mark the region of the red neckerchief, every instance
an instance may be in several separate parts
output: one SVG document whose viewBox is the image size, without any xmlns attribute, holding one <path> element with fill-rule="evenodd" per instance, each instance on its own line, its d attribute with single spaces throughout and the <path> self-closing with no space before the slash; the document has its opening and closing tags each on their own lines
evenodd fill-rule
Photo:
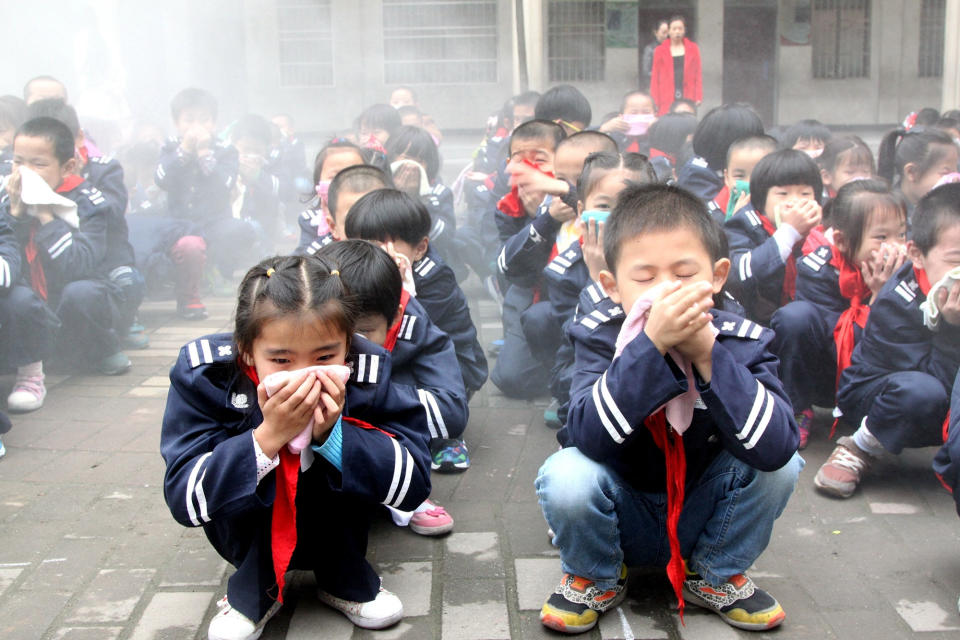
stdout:
<svg viewBox="0 0 960 640">
<path fill-rule="evenodd" d="M 277 472 L 275 497 L 271 519 L 271 552 L 278 590 L 277 599 L 282 604 L 285 575 L 297 543 L 296 514 L 296 504 L 295 500 L 299 474 L 300 456 L 289 451 L 284 445 L 278 453 L 280 463 Z M 260 382 L 254 367 L 242 363 L 241 370 L 258 387 Z"/>
<path fill-rule="evenodd" d="M 781 306 L 795 299 L 797 270 L 795 254 L 792 250 L 785 263 L 785 274 L 783 284 L 781 300 Z M 823 233 L 823 225 L 818 225 L 808 233 L 801 246 L 801 257 L 828 242 Z M 777 228 L 774 224 L 763 212 L 755 211 L 765 231 L 772 237 Z"/>
<path fill-rule="evenodd" d="M 714 199 L 714 203 L 718 206 L 721 211 L 726 212 L 728 208 L 730 196 L 730 191 L 728 186 L 724 184 L 723 188 L 718 192 Z"/>
<path fill-rule="evenodd" d="M 69 174 L 55 190 L 56 192 L 61 194 L 70 192 L 80 185 L 84 180 L 81 176 L 73 174 Z"/>
<path fill-rule="evenodd" d="M 671 165 L 675 165 L 676 161 L 675 156 L 658 149 L 651 147 L 649 157 L 651 159 L 658 157 L 663 157 L 669 160 Z"/>
<path fill-rule="evenodd" d="M 630 143 L 623 152 L 627 153 L 640 153 L 639 138 L 635 137 L 631 138 L 629 137 L 626 139 L 630 140 Z"/>
<path fill-rule="evenodd" d="M 645 419 L 644 423 L 656 444 L 664 453 L 666 469 L 667 511 L 667 532 L 671 555 L 666 568 L 667 575 L 678 601 L 678 612 L 683 622 L 684 601 L 682 597 L 682 585 L 685 578 L 684 564 L 677 531 L 680 515 L 683 507 L 685 490 L 686 462 L 684 446 L 682 436 L 677 434 L 667 425 L 664 409 L 662 409 Z"/>
<path fill-rule="evenodd" d="M 868 301 L 872 293 L 863 278 L 861 271 L 850 263 L 836 247 L 832 247 L 831 265 L 839 270 L 839 287 L 841 295 L 850 302 L 849 306 L 840 316 L 833 332 L 837 355 L 836 385 L 838 387 L 841 374 L 850 364 L 855 341 L 855 325 L 863 329 L 866 325 L 870 310 Z"/>
<path fill-rule="evenodd" d="M 497 209 L 501 212 L 508 216 L 516 218 L 522 218 L 528 216 L 519 197 L 517 185 L 513 185 L 509 193 L 500 200 L 497 204 Z M 524 160 L 525 164 L 537 170 L 551 178 L 555 177 L 553 173 L 543 171 L 534 163 Z"/>
<path fill-rule="evenodd" d="M 81 160 L 80 166 L 82 167 L 86 165 L 89 159 L 89 154 L 88 150 L 85 145 L 76 149 L 77 154 Z"/>
<path fill-rule="evenodd" d="M 928 296 L 931 286 L 925 270 L 914 265 L 913 268 L 915 276 L 921 292 L 925 297 Z M 949 424 L 951 415 L 949 409 L 948 410 L 942 426 L 942 434 L 943 442 L 946 443 L 949 433 Z M 947 486 L 941 478 L 941 483 Z M 952 494 L 952 489 L 947 488 Z M 939 474 L 936 475 L 940 478 Z"/>
<path fill-rule="evenodd" d="M 392 352 L 398 338 L 403 319 L 403 314 L 405 311 L 410 298 L 409 292 L 404 289 L 401 293 L 400 308 L 401 310 L 399 319 L 388 331 L 383 346 L 387 350 Z"/>
</svg>

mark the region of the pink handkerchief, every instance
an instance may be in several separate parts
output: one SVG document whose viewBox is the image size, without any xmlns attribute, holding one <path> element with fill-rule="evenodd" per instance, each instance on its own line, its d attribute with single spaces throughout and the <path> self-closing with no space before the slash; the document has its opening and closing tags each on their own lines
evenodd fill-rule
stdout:
<svg viewBox="0 0 960 640">
<path fill-rule="evenodd" d="M 310 366 L 301 370 L 276 372 L 266 377 L 263 382 L 268 397 L 272 395 L 283 386 L 290 377 L 298 377 L 306 372 L 318 372 L 322 371 L 334 378 L 338 377 L 345 383 L 349 378 L 351 371 L 349 367 L 342 365 Z M 312 437 L 312 431 L 315 421 L 311 419 L 303 431 L 290 441 L 287 445 L 288 450 L 294 454 L 298 454 L 310 445 Z"/>
</svg>

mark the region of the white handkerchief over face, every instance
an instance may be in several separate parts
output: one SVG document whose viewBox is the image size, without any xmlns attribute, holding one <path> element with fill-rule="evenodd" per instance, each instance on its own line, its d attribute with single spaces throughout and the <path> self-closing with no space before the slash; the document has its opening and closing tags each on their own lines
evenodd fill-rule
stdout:
<svg viewBox="0 0 960 640">
<path fill-rule="evenodd" d="M 692 422 L 694 408 L 699 396 L 694 378 L 692 365 L 687 359 L 674 349 L 668 349 L 668 354 L 687 379 L 687 391 L 667 401 L 665 405 L 665 416 L 668 423 L 677 433 L 682 435 Z M 670 283 L 666 282 L 656 286 L 646 292 L 643 297 L 637 300 L 622 324 L 616 343 L 614 359 L 618 357 L 626 346 L 643 331 L 653 303 L 661 298 Z M 709 324 L 710 329 L 715 335 L 719 333 L 715 326 Z M 638 390 L 641 394 L 644 390 Z"/>
<path fill-rule="evenodd" d="M 924 315 L 924 323 L 930 330 L 936 330 L 939 324 L 940 316 L 940 311 L 938 303 L 939 294 L 941 290 L 946 290 L 948 294 L 954 283 L 960 281 L 960 266 L 953 268 L 942 277 L 937 283 L 933 284 L 924 302 L 919 305 Z"/>
<path fill-rule="evenodd" d="M 76 203 L 55 192 L 37 173 L 27 167 L 21 166 L 19 170 L 21 178 L 21 200 L 27 206 L 28 215 L 34 216 L 36 205 L 49 207 L 55 216 L 61 219 L 73 228 L 79 228 L 79 221 Z"/>
</svg>

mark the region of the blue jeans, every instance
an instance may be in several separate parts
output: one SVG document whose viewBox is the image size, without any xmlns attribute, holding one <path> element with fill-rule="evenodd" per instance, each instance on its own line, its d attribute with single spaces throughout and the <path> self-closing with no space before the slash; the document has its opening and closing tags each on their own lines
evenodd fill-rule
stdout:
<svg viewBox="0 0 960 640">
<path fill-rule="evenodd" d="M 631 566 L 666 566 L 670 553 L 666 532 L 666 493 L 642 493 L 634 489 L 608 467 L 587 457 L 574 447 L 568 447 L 552 455 L 542 466 L 535 483 L 544 516 L 555 534 L 553 544 L 559 548 L 564 572 L 594 580 L 601 589 L 610 589 L 616 584 L 621 562 Z M 767 546 L 775 519 L 781 514 L 794 488 L 805 461 L 797 454 L 778 471 L 760 472 L 723 450 L 696 482 L 686 487 L 685 500 L 678 527 L 678 535 L 683 555 L 689 567 L 715 586 L 748 569 Z"/>
</svg>

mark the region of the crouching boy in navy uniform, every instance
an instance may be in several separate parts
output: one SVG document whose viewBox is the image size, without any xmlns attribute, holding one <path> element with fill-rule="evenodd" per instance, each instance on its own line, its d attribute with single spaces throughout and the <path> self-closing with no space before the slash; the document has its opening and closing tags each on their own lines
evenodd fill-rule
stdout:
<svg viewBox="0 0 960 640">
<path fill-rule="evenodd" d="M 585 316 L 568 330 L 577 356 L 567 425 L 557 437 L 565 448 L 551 456 L 540 470 L 535 487 L 561 556 L 564 577 L 541 609 L 541 622 L 550 628 L 574 634 L 594 627 L 600 613 L 616 606 L 625 596 L 627 565 L 665 566 L 677 597 L 716 612 L 727 624 L 758 631 L 780 625 L 785 615 L 778 602 L 743 574 L 768 545 L 774 522 L 785 506 L 804 462 L 796 453 L 798 434 L 789 403 L 777 377 L 777 361 L 768 348 L 773 333 L 750 321 L 712 308 L 730 269 L 720 228 L 700 201 L 681 189 L 660 185 L 643 185 L 625 189 L 605 226 L 604 253 L 609 270 L 599 275 L 612 303 L 601 314 Z"/>
<path fill-rule="evenodd" d="M 842 437 L 831 455 L 818 471 L 814 481 L 818 490 L 843 499 L 852 495 L 871 462 L 884 451 L 898 455 L 904 447 L 924 447 L 942 444 L 944 424 L 950 401 L 949 395 L 960 364 L 960 278 L 930 295 L 931 286 L 935 286 L 946 276 L 956 274 L 960 259 L 960 184 L 947 184 L 933 190 L 920 200 L 913 218 L 912 239 L 907 245 L 910 260 L 891 276 L 871 306 L 871 311 L 861 338 L 854 349 L 850 366 L 842 373 L 836 401 L 846 423 L 858 426 L 852 437 Z"/>
<path fill-rule="evenodd" d="M 357 626 L 377 629 L 396 623 L 404 614 L 399 598 L 382 588 L 380 578 L 365 558 L 370 517 L 381 504 L 412 511 L 430 493 L 426 422 L 420 402 L 392 392 L 390 353 L 354 334 L 354 308 L 337 272 L 315 258 L 289 257 L 266 259 L 247 273 L 240 287 L 234 334 L 209 335 L 185 345 L 170 373 L 171 383 L 161 435 L 161 452 L 166 464 L 164 495 L 175 520 L 186 526 L 201 526 L 217 552 L 237 568 L 207 634 L 211 640 L 255 640 L 283 598 L 284 573 L 289 568 L 313 569 L 321 601 L 343 613 Z M 297 372 L 269 398 L 261 379 L 279 371 Z M 315 365 L 347 365 L 353 368 L 348 382 L 315 370 L 299 371 Z M 312 423 L 312 444 L 295 454 L 287 445 Z"/>
</svg>

